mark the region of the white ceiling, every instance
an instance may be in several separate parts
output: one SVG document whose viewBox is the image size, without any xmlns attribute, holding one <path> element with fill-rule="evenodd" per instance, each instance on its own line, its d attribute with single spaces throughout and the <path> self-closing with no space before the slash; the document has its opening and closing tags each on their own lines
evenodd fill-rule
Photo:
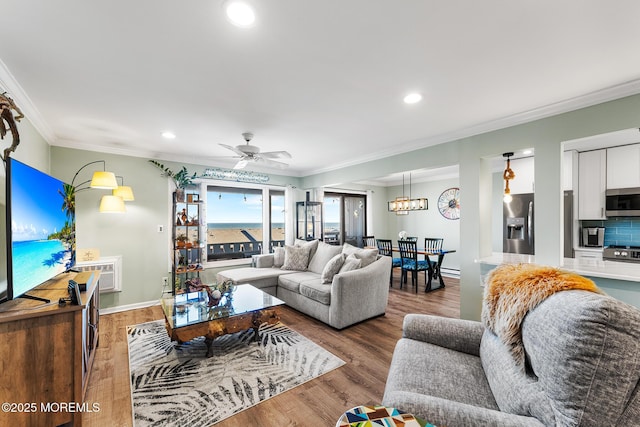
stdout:
<svg viewBox="0 0 640 427">
<path fill-rule="evenodd" d="M 240 133 L 250 131 L 256 134 L 252 142 L 264 151 L 285 150 L 292 154 L 291 166 L 278 174 L 303 176 L 430 145 L 626 95 L 640 92 L 640 58 L 638 54 L 640 2 L 636 0 L 549 0 L 525 1 L 491 0 L 347 0 L 253 0 L 258 22 L 250 29 L 235 28 L 225 19 L 221 0 L 101 0 L 3 0 L 0 16 L 0 82 L 52 145 L 231 167 L 235 162 L 220 163 L 209 158 L 232 154 L 217 144 L 244 144 Z M 423 93 L 425 99 L 417 105 L 404 105 L 402 97 L 413 90 Z M 178 134 L 172 142 L 159 135 L 167 129 Z"/>
</svg>

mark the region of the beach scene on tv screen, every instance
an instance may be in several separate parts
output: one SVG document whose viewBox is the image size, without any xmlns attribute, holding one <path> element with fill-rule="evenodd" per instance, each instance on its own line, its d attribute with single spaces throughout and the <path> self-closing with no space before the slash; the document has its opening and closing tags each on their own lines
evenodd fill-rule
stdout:
<svg viewBox="0 0 640 427">
<path fill-rule="evenodd" d="M 11 172 L 11 220 L 13 295 L 18 296 L 35 286 L 71 268 L 73 264 L 74 239 L 75 235 L 75 204 L 73 187 L 28 166 L 14 161 Z"/>
</svg>

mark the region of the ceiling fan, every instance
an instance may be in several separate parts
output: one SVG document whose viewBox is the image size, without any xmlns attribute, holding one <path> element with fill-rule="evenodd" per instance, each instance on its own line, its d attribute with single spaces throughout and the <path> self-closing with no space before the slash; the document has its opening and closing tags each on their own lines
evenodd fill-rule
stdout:
<svg viewBox="0 0 640 427">
<path fill-rule="evenodd" d="M 291 155 L 286 151 L 282 151 L 260 152 L 260 148 L 250 143 L 254 135 L 248 132 L 241 134 L 246 142 L 244 145 L 232 146 L 224 144 L 219 144 L 219 145 L 232 151 L 238 155 L 228 157 L 233 158 L 238 158 L 239 160 L 233 168 L 234 169 L 242 169 L 246 167 L 249 162 L 259 163 L 268 166 L 283 168 L 289 165 L 286 163 L 274 160 L 275 159 L 291 158 Z"/>
</svg>

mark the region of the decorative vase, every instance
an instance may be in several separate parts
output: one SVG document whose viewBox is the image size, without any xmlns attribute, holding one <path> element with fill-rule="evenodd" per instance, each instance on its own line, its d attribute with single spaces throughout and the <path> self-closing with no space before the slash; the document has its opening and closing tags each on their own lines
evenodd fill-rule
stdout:
<svg viewBox="0 0 640 427">
<path fill-rule="evenodd" d="M 176 193 L 175 191 L 176 197 L 176 201 L 179 202 L 184 202 L 185 200 L 185 192 L 184 188 L 176 188 Z"/>
</svg>

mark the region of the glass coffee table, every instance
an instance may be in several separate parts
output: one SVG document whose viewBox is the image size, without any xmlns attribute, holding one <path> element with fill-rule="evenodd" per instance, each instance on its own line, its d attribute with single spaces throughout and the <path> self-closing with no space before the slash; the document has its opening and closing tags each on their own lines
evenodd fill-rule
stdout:
<svg viewBox="0 0 640 427">
<path fill-rule="evenodd" d="M 216 337 L 249 329 L 254 329 L 256 339 L 258 339 L 258 330 L 261 324 L 273 324 L 279 321 L 278 307 L 285 302 L 249 284 L 236 285 L 231 293 L 223 295 L 216 305 L 209 306 L 209 297 L 206 291 L 193 292 L 162 298 L 161 305 L 163 309 L 167 331 L 172 341 L 180 343 L 186 342 L 204 335 L 207 348 L 207 358 L 212 356 L 211 344 Z"/>
</svg>

